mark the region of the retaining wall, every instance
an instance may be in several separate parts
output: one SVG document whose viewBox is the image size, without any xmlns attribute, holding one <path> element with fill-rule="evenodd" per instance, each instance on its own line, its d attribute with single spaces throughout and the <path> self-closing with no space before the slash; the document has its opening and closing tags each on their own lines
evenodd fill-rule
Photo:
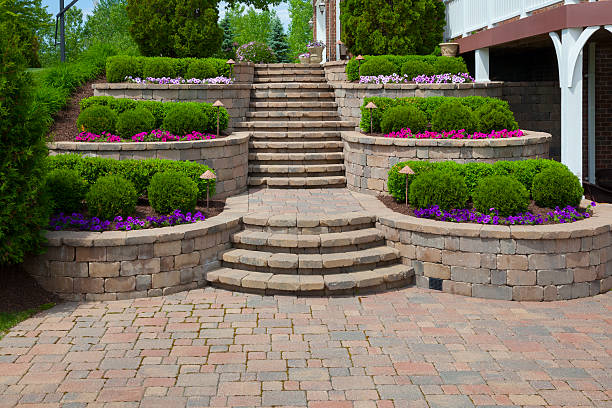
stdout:
<svg viewBox="0 0 612 408">
<path fill-rule="evenodd" d="M 74 153 L 92 157 L 100 157 L 124 160 L 125 159 L 163 159 L 187 161 L 192 161 L 207 165 L 214 169 L 217 177 L 215 198 L 225 198 L 245 191 L 247 187 L 248 171 L 248 146 L 249 134 L 245 132 L 238 132 L 222 138 L 216 139 L 185 142 L 144 142 L 100 143 L 78 142 L 56 142 L 48 144 L 50 155 L 69 153 Z"/>
<path fill-rule="evenodd" d="M 344 150 L 344 157 L 348 189 L 376 195 L 387 191 L 388 170 L 398 162 L 413 160 L 443 161 L 450 160 L 461 163 L 472 162 L 493 162 L 503 160 L 519 160 L 539 158 L 548 158 L 548 151 L 551 139 L 550 134 L 538 132 L 525 131 L 525 135 L 519 138 L 466 140 L 440 139 L 411 139 L 389 138 L 368 136 L 358 132 L 343 132 Z"/>
</svg>

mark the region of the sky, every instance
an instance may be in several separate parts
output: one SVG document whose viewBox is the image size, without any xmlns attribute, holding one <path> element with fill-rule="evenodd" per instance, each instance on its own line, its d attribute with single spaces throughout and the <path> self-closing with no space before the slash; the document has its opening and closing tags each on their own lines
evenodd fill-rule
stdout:
<svg viewBox="0 0 612 408">
<path fill-rule="evenodd" d="M 273 7 L 276 11 L 284 27 L 286 33 L 290 22 L 288 4 L 286 1 L 277 6 Z M 75 5 L 82 9 L 85 15 L 91 13 L 94 7 L 93 0 L 79 0 Z M 48 12 L 54 15 L 59 11 L 59 0 L 42 0 L 43 6 L 47 6 Z M 222 18 L 225 13 L 225 2 L 220 2 L 220 17 Z M 73 0 L 64 0 L 66 6 L 68 4 Z"/>
</svg>

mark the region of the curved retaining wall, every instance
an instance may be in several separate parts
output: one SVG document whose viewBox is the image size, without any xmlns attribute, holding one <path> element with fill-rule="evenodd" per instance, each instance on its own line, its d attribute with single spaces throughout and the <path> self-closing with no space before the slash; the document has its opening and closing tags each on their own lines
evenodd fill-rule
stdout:
<svg viewBox="0 0 612 408">
<path fill-rule="evenodd" d="M 612 290 L 612 205 L 604 205 L 596 207 L 592 218 L 574 223 L 543 226 L 495 226 L 471 224 L 461 224 L 421 219 L 386 211 L 380 216 L 378 227 L 382 229 L 389 243 L 398 248 L 406 264 L 412 263 L 415 270 L 417 286 L 429 288 L 431 278 L 442 279 L 442 290 L 450 293 L 483 298 L 526 301 L 552 301 L 592 296 Z"/>
<path fill-rule="evenodd" d="M 525 135 L 519 138 L 503 139 L 457 140 L 449 139 L 398 139 L 368 136 L 358 132 L 343 132 L 345 166 L 346 170 L 347 186 L 350 190 L 362 192 L 375 195 L 387 191 L 388 170 L 396 163 L 409 160 L 454 161 L 461 163 L 470 162 L 493 162 L 503 160 L 519 160 L 541 158 L 548 158 L 548 154 L 551 137 L 548 133 L 525 131 Z"/>
<path fill-rule="evenodd" d="M 246 210 L 247 201 L 242 196 L 228 200 L 228 206 L 233 206 L 219 216 L 200 222 L 169 227 L 131 231 L 83 232 L 67 231 L 47 232 L 47 252 L 42 255 L 31 257 L 24 263 L 24 268 L 47 290 L 69 300 L 117 300 L 129 298 L 159 296 L 196 288 L 204 285 L 207 271 L 220 267 L 219 254 L 231 246 L 230 239 L 231 234 L 240 230 L 240 218 Z M 234 204 L 243 201 L 240 205 Z"/>
<path fill-rule="evenodd" d="M 73 153 L 94 157 L 100 157 L 124 160 L 125 159 L 163 159 L 187 161 L 192 161 L 209 166 L 214 169 L 217 177 L 215 198 L 225 198 L 245 191 L 247 187 L 248 169 L 248 148 L 249 134 L 245 132 L 238 132 L 224 138 L 186 142 L 157 142 L 115 143 L 61 142 L 48 143 L 50 155 Z"/>
</svg>

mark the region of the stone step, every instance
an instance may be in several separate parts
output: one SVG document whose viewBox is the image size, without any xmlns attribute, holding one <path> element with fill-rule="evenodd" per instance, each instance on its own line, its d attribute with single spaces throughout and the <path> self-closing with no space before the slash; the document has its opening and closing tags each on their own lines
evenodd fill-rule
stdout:
<svg viewBox="0 0 612 408">
<path fill-rule="evenodd" d="M 305 90 L 310 91 L 329 90 L 334 88 L 325 82 L 324 83 L 318 82 L 308 82 L 288 83 L 280 82 L 278 83 L 260 83 L 252 84 L 251 87 L 252 90 L 268 90 L 275 91 L 280 93 L 285 92 L 292 92 Z"/>
<path fill-rule="evenodd" d="M 267 101 L 255 102 L 250 103 L 250 109 L 260 111 L 272 110 L 276 111 L 281 110 L 331 110 L 337 111 L 337 103 L 332 101 L 332 102 L 307 101 L 281 102 L 269 102 Z"/>
<path fill-rule="evenodd" d="M 264 164 L 254 163 L 248 165 L 249 175 L 253 177 L 279 176 L 290 177 L 308 177 L 309 175 L 318 176 L 344 176 L 345 164 Z"/>
<path fill-rule="evenodd" d="M 280 188 L 299 188 L 346 187 L 346 176 L 337 176 L 303 177 L 283 177 L 261 176 L 249 176 L 248 181 L 249 186 L 264 186 Z"/>
<path fill-rule="evenodd" d="M 302 82 L 309 83 L 328 83 L 324 75 L 325 74 L 317 75 L 302 75 L 298 74 L 288 75 L 281 74 L 281 72 L 274 72 L 276 73 L 264 76 L 259 73 L 254 78 L 254 84 L 265 83 L 298 83 Z"/>
<path fill-rule="evenodd" d="M 233 235 L 232 242 L 236 248 L 278 253 L 309 254 L 322 254 L 354 251 L 384 245 L 384 234 L 376 228 L 369 228 L 335 233 L 313 234 L 313 235 L 277 233 L 265 231 L 244 230 Z"/>
<path fill-rule="evenodd" d="M 309 89 L 301 90 L 297 89 L 283 90 L 257 89 L 259 90 L 251 90 L 251 102 L 269 101 L 267 102 L 285 101 L 294 100 L 292 101 L 310 100 L 314 100 L 328 102 L 333 102 L 335 99 L 335 93 L 333 92 L 322 90 L 307 90 Z"/>
<path fill-rule="evenodd" d="M 315 216 L 311 215 L 293 214 L 277 214 L 260 212 L 247 214 L 243 218 L 243 222 L 245 229 L 282 233 L 305 234 L 307 235 L 349 231 L 372 228 L 376 220 L 376 216 L 366 212 L 356 211 L 342 214 L 327 214 Z"/>
<path fill-rule="evenodd" d="M 251 121 L 239 122 L 235 124 L 234 129 L 237 131 L 271 131 L 276 132 L 285 130 L 288 131 L 297 131 L 302 130 L 306 131 L 327 130 L 354 130 L 354 122 L 352 121 L 333 120 L 323 121 L 280 121 Z"/>
<path fill-rule="evenodd" d="M 399 250 L 386 246 L 378 246 L 372 248 L 338 253 L 314 254 L 299 254 L 272 252 L 234 248 L 226 251 L 222 254 L 223 266 L 238 269 L 251 270 L 259 272 L 283 273 L 303 275 L 311 275 L 316 274 L 321 275 L 343 273 L 369 269 L 373 269 L 381 264 L 386 264 L 392 261 L 396 261 L 400 258 Z"/>
<path fill-rule="evenodd" d="M 287 121 L 302 120 L 312 121 L 316 120 L 320 121 L 331 120 L 340 120 L 336 110 L 322 111 L 299 111 L 277 110 L 275 111 L 252 111 L 246 113 L 246 117 L 256 121 L 272 121 L 283 120 Z"/>
<path fill-rule="evenodd" d="M 324 69 L 320 63 L 268 63 L 266 64 L 255 64 L 255 70 L 266 69 L 298 69 Z"/>
<path fill-rule="evenodd" d="M 403 265 L 395 265 L 364 271 L 330 275 L 306 275 L 276 274 L 229 268 L 222 268 L 208 272 L 206 279 L 211 284 L 232 290 L 236 290 L 262 294 L 286 293 L 323 294 L 341 294 L 365 292 L 369 290 L 381 290 L 401 287 L 413 283 L 414 277 L 414 270 L 410 267 Z"/>
<path fill-rule="evenodd" d="M 255 151 L 260 150 L 258 151 L 265 152 L 271 150 L 292 151 L 290 152 L 301 150 L 313 150 L 317 152 L 324 150 L 328 151 L 333 150 L 342 150 L 344 145 L 342 141 L 282 141 L 284 142 L 251 140 L 249 143 L 249 148 Z"/>
<path fill-rule="evenodd" d="M 292 68 L 278 68 L 280 67 L 263 68 L 259 67 L 255 69 L 255 77 L 270 76 L 314 76 L 318 77 L 321 76 L 325 77 L 325 71 L 321 67 L 313 68 L 308 67 Z"/>
<path fill-rule="evenodd" d="M 249 154 L 249 161 L 290 161 L 294 162 L 301 161 L 344 161 L 344 156 L 343 152 L 328 152 L 306 153 L 276 153 L 254 152 Z"/>
<path fill-rule="evenodd" d="M 274 131 L 258 131 L 256 130 L 251 132 L 251 140 L 257 140 L 258 142 L 261 140 L 272 141 L 276 142 L 280 139 L 291 141 L 298 138 L 300 142 L 306 139 L 311 140 L 316 139 L 319 141 L 329 141 L 329 139 L 333 139 L 335 141 L 341 141 L 341 132 L 337 130 L 321 131 L 288 131 L 283 132 L 278 130 Z"/>
</svg>

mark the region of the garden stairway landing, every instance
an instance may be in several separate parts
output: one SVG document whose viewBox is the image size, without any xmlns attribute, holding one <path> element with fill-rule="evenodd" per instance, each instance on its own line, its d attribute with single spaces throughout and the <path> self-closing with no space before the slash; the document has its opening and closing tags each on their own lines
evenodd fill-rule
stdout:
<svg viewBox="0 0 612 408">
<path fill-rule="evenodd" d="M 291 188 L 345 187 L 346 183 L 343 148 L 343 144 L 340 132 L 344 130 L 354 130 L 355 124 L 350 121 L 342 121 L 338 115 L 333 88 L 326 82 L 324 70 L 319 64 L 261 64 L 255 66 L 255 76 L 251 91 L 250 111 L 246 114 L 246 121 L 237 123 L 236 131 L 248 131 L 251 135 L 249 150 L 249 185 Z"/>
</svg>

